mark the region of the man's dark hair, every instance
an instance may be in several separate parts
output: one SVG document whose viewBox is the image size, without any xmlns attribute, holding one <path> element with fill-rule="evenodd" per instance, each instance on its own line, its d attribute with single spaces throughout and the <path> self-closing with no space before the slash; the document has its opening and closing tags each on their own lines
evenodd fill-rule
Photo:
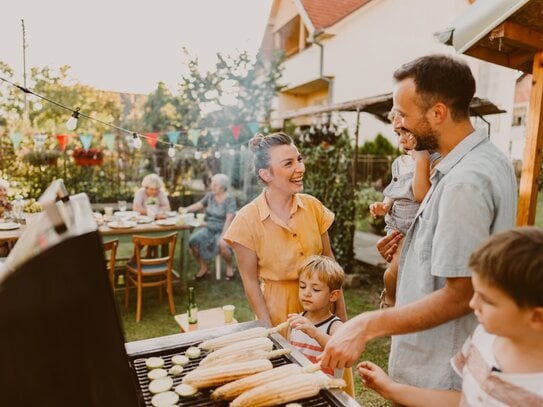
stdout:
<svg viewBox="0 0 543 407">
<path fill-rule="evenodd" d="M 490 284 L 497 287 L 511 297 L 519 307 L 543 307 L 543 229 L 535 227 L 520 227 L 493 235 L 471 254 L 469 261 L 469 267 L 479 276 Z"/>
<path fill-rule="evenodd" d="M 463 61 L 448 55 L 429 55 L 417 59 L 403 65 L 393 73 L 396 83 L 410 78 L 414 80 L 420 101 L 419 107 L 426 111 L 436 103 L 441 102 L 447 105 L 451 113 L 452 119 L 456 121 L 469 118 L 469 106 L 475 92 L 475 80 L 468 65 Z"/>
</svg>

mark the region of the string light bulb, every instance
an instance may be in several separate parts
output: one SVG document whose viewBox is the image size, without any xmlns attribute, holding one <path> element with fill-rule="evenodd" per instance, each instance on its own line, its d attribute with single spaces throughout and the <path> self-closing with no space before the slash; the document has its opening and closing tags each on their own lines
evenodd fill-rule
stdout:
<svg viewBox="0 0 543 407">
<path fill-rule="evenodd" d="M 175 148 L 172 143 L 171 145 L 170 143 L 170 147 L 168 149 L 168 156 L 173 159 L 175 156 L 176 150 L 175 152 Z"/>
<path fill-rule="evenodd" d="M 133 144 L 134 148 L 139 149 L 140 149 L 142 145 L 142 141 L 141 140 L 136 133 L 134 133 L 132 134 L 133 140 Z"/>
<path fill-rule="evenodd" d="M 217 160 L 218 159 L 222 156 L 221 155 L 220 151 L 215 151 L 214 156 Z"/>
<path fill-rule="evenodd" d="M 76 108 L 74 112 L 73 110 L 72 116 L 69 119 L 66 124 L 67 129 L 71 131 L 75 130 L 77 127 L 79 115 L 79 112 L 80 108 Z"/>
</svg>

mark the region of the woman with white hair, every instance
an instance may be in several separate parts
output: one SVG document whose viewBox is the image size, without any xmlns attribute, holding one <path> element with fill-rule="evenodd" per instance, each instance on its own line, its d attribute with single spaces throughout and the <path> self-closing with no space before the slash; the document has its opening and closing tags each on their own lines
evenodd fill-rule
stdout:
<svg viewBox="0 0 543 407">
<path fill-rule="evenodd" d="M 158 212 L 163 213 L 170 210 L 170 204 L 164 190 L 164 184 L 160 177 L 156 174 L 149 174 L 142 179 L 142 187 L 136 193 L 133 202 L 133 210 L 138 212 L 143 215 L 147 215 L 147 205 L 153 201 L 158 205 Z"/>
<path fill-rule="evenodd" d="M 189 245 L 199 265 L 199 270 L 192 280 L 200 280 L 208 277 L 208 266 L 207 262 L 214 258 L 219 252 L 225 260 L 226 264 L 226 280 L 231 280 L 234 276 L 232 264 L 232 250 L 221 237 L 228 228 L 234 217 L 236 210 L 236 202 L 234 197 L 228 193 L 230 182 L 229 178 L 224 174 L 215 174 L 211 179 L 210 192 L 205 195 L 201 200 L 183 209 L 187 212 L 197 212 L 205 210 L 206 220 L 205 224 L 194 232 L 189 239 Z"/>
</svg>

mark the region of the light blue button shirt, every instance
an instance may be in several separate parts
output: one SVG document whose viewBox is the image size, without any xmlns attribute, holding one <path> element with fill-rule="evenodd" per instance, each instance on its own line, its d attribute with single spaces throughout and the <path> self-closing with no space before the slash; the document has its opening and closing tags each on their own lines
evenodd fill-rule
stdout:
<svg viewBox="0 0 543 407">
<path fill-rule="evenodd" d="M 478 129 L 459 143 L 437 166 L 431 178 L 432 186 L 418 210 L 417 217 L 405 237 L 399 267 L 396 306 L 402 306 L 419 300 L 444 286 L 447 278 L 471 276 L 468 264 L 470 254 L 491 234 L 512 228 L 515 222 L 517 195 L 517 184 L 512 166 L 507 157 L 490 142 L 483 129 Z M 392 378 L 400 382 L 420 387 L 440 389 L 460 388 L 461 381 L 451 368 L 450 360 L 461 348 L 464 342 L 476 326 L 475 316 L 471 314 L 433 328 L 412 334 L 393 336 L 389 365 L 389 371 Z"/>
</svg>

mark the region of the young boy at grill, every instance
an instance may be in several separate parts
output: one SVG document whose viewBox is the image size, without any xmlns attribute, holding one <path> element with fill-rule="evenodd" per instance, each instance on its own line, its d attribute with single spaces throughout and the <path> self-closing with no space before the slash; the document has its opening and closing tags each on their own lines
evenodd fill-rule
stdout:
<svg viewBox="0 0 543 407">
<path fill-rule="evenodd" d="M 344 322 L 334 314 L 335 303 L 339 297 L 345 278 L 345 273 L 339 264 L 329 257 L 318 255 L 314 255 L 307 258 L 298 270 L 299 282 L 299 299 L 304 310 L 301 314 L 290 314 L 288 319 L 290 326 L 288 337 L 290 343 L 294 346 L 309 360 L 313 363 L 318 363 L 317 358 L 322 352 L 330 337 L 339 327 Z M 340 378 L 343 374 L 343 369 L 323 369 L 324 373 Z"/>
<path fill-rule="evenodd" d="M 459 406 L 528 406 L 543 405 L 543 229 L 532 227 L 522 227 L 493 235 L 471 255 L 469 265 L 473 272 L 472 279 L 474 291 L 470 304 L 480 324 L 458 354 L 451 361 L 453 368 L 463 379 L 462 392 L 418 388 L 394 382 L 374 363 L 363 361 L 356 368 L 365 386 L 373 389 L 387 399 L 406 406 L 420 405 Z"/>
</svg>

